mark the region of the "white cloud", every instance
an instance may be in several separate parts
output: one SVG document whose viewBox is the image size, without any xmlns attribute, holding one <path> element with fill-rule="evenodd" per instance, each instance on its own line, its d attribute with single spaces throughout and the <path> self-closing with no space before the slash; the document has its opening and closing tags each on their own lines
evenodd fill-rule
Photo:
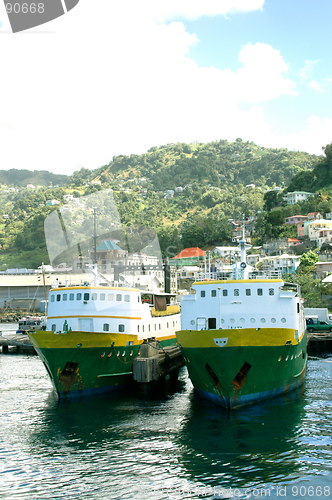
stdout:
<svg viewBox="0 0 332 500">
<path fill-rule="evenodd" d="M 295 88 L 295 84 L 291 79 L 284 77 L 288 70 L 288 66 L 280 54 L 279 50 L 273 49 L 269 44 L 257 43 L 255 45 L 247 44 L 241 51 L 239 57 L 239 61 L 243 63 L 243 67 L 237 72 L 236 79 L 236 92 L 239 100 L 244 100 L 248 102 L 253 102 L 264 101 L 278 97 L 283 94 L 296 95 Z"/>
<path fill-rule="evenodd" d="M 179 19 L 196 19 L 202 16 L 208 16 L 225 15 L 234 12 L 246 12 L 254 10 L 262 9 L 264 4 L 265 0 L 180 0 L 157 1 L 152 0 L 148 2 L 149 8 L 149 12 L 153 12 L 156 19 L 161 22 L 169 21 L 175 18 Z"/>
<path fill-rule="evenodd" d="M 301 69 L 300 73 L 300 77 L 305 80 L 305 79 L 309 78 L 312 73 L 314 69 L 314 66 L 320 61 L 316 60 L 314 61 L 310 60 L 306 60 L 305 63 L 304 67 Z"/>
<path fill-rule="evenodd" d="M 320 93 L 324 92 L 323 86 L 318 82 L 314 80 L 313 80 L 309 82 L 307 86 L 312 89 Z"/>
<path fill-rule="evenodd" d="M 82 167 L 96 168 L 108 162 L 114 154 L 141 154 L 151 147 L 172 142 L 197 140 L 202 142 L 226 138 L 231 141 L 238 137 L 265 145 L 279 140 L 271 133 L 272 127 L 264 119 L 262 109 L 256 104 L 285 95 L 295 95 L 295 85 L 287 75 L 288 67 L 279 51 L 267 44 L 259 43 L 243 47 L 239 55 L 240 68 L 236 71 L 199 67 L 188 55 L 189 49 L 198 42 L 196 35 L 188 32 L 182 22 L 166 24 L 157 23 L 147 9 L 149 2 L 112 2 L 100 0 L 96 9 L 91 9 L 91 2 L 81 0 L 75 9 L 47 26 L 56 32 L 41 35 L 29 36 L 24 33 L 6 37 L 6 50 L 2 52 L 0 90 L 4 97 L 1 106 L 1 132 L 0 169 L 17 168 L 42 169 L 69 174 Z M 206 3 L 205 14 L 213 7 L 229 11 L 235 7 L 260 8 L 264 1 L 222 1 Z M 239 101 L 254 104 L 248 111 L 239 111 Z M 282 137 L 291 144 L 298 144 L 301 140 L 296 136 Z M 184 2 L 181 6 L 188 17 L 192 2 Z M 327 122 L 320 127 L 326 131 Z"/>
<path fill-rule="evenodd" d="M 267 137 L 264 145 L 272 147 L 284 147 L 293 150 L 305 151 L 309 153 L 319 155 L 323 154 L 322 147 L 332 142 L 332 119 L 328 117 L 322 118 L 312 115 L 308 119 L 304 127 L 300 132 L 281 135 L 277 136 L 272 134 Z"/>
</svg>

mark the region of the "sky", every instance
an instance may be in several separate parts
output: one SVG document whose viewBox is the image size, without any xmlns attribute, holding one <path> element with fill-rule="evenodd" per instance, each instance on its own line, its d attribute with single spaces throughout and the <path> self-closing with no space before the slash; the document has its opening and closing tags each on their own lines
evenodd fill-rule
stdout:
<svg viewBox="0 0 332 500">
<path fill-rule="evenodd" d="M 332 142 L 332 32 L 330 25 L 332 14 L 332 0 L 160 0 L 82 0 L 68 13 L 39 27 L 13 34 L 3 5 L 0 1 L 0 169 L 47 170 L 51 172 L 69 175 L 83 167 L 93 169 L 109 163 L 115 155 L 144 154 L 149 148 L 177 142 L 207 142 L 225 139 L 233 142 L 238 137 L 265 147 L 287 148 L 319 155 L 323 153 L 322 147 Z"/>
</svg>

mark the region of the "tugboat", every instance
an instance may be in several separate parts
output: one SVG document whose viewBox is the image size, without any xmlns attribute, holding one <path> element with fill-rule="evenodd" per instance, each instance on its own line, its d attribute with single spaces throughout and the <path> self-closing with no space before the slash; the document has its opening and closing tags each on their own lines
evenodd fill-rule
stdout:
<svg viewBox="0 0 332 500">
<path fill-rule="evenodd" d="M 243 223 L 242 240 L 238 243 L 241 250 L 241 263 L 227 279 L 218 280 L 206 278 L 193 284 L 191 294 L 183 296 L 181 303 L 181 329 L 176 333 L 188 370 L 189 376 L 197 393 L 206 398 L 228 409 L 237 408 L 287 392 L 301 385 L 304 381 L 307 361 L 307 343 L 305 317 L 299 286 L 295 284 L 286 282 L 279 277 L 265 275 L 259 276 L 246 270 L 246 249 L 251 247 L 245 241 Z"/>
</svg>

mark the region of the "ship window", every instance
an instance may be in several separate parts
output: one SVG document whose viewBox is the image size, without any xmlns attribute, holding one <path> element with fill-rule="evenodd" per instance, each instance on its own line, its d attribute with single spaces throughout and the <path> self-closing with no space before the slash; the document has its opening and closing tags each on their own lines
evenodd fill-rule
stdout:
<svg viewBox="0 0 332 500">
<path fill-rule="evenodd" d="M 55 331 L 56 329 L 56 324 L 52 324 L 52 331 Z"/>
<path fill-rule="evenodd" d="M 55 298 L 55 297 L 53 294 L 51 297 L 51 302 L 54 302 Z"/>
<path fill-rule="evenodd" d="M 225 289 L 223 291 L 223 296 L 227 296 L 228 295 L 228 291 L 229 290 Z"/>
<path fill-rule="evenodd" d="M 156 324 L 154 324 L 154 328 L 156 331 Z"/>
<path fill-rule="evenodd" d="M 255 323 L 255 318 L 250 318 L 250 322 L 253 323 Z"/>
<path fill-rule="evenodd" d="M 274 318 L 271 318 L 271 322 L 274 323 L 276 323 L 276 318 L 272 317 Z"/>
<path fill-rule="evenodd" d="M 139 325 L 137 325 L 137 331 L 139 334 Z"/>
<path fill-rule="evenodd" d="M 142 325 L 142 331 L 144 334 L 144 325 Z"/>
<path fill-rule="evenodd" d="M 201 297 L 205 297 L 205 290 L 202 290 L 200 294 Z"/>
<path fill-rule="evenodd" d="M 234 296 L 239 296 L 239 289 L 234 289 Z"/>
<path fill-rule="evenodd" d="M 263 289 L 259 288 L 257 290 L 257 294 L 258 296 L 262 296 L 263 294 Z"/>
<path fill-rule="evenodd" d="M 130 295 L 124 295 L 124 301 L 126 302 L 130 302 Z"/>
<path fill-rule="evenodd" d="M 74 293 L 70 293 L 69 296 L 69 300 L 72 301 L 74 300 Z"/>
<path fill-rule="evenodd" d="M 211 292 L 211 296 L 214 297 L 216 297 L 216 290 L 212 290 Z"/>
<path fill-rule="evenodd" d="M 58 301 L 62 300 L 61 299 L 61 295 L 59 294 L 57 294 L 56 299 Z"/>
<path fill-rule="evenodd" d="M 77 293 L 76 296 L 76 300 L 81 300 L 82 298 L 82 294 L 81 293 Z M 73 300 L 72 298 L 71 300 Z"/>
<path fill-rule="evenodd" d="M 108 301 L 113 301 L 114 299 L 114 294 L 108 294 Z"/>
<path fill-rule="evenodd" d="M 120 294 L 116 294 L 116 301 L 122 301 L 122 295 Z"/>
<path fill-rule="evenodd" d="M 167 322 L 167 328 L 169 328 L 169 322 Z"/>
<path fill-rule="evenodd" d="M 274 288 L 269 288 L 269 295 L 272 296 L 274 295 Z"/>
<path fill-rule="evenodd" d="M 261 318 L 260 322 L 261 320 L 261 323 L 265 323 L 266 321 L 266 319 L 265 318 Z"/>
<path fill-rule="evenodd" d="M 110 324 L 107 323 L 103 324 L 103 331 L 104 331 L 108 332 L 109 330 L 109 325 Z"/>
<path fill-rule="evenodd" d="M 105 301 L 105 293 L 101 293 L 100 295 L 100 299 L 101 301 Z"/>
<path fill-rule="evenodd" d="M 84 293 L 84 301 L 85 301 L 89 300 L 90 296 L 90 294 L 88 293 Z"/>
<path fill-rule="evenodd" d="M 301 304 L 297 303 L 297 313 L 300 313 L 300 305 Z"/>
<path fill-rule="evenodd" d="M 246 289 L 246 296 L 250 296 L 251 294 L 251 289 Z"/>
<path fill-rule="evenodd" d="M 159 330 L 161 330 L 161 324 L 159 324 Z"/>
<path fill-rule="evenodd" d="M 67 294 L 63 294 L 63 301 L 67 301 Z"/>
<path fill-rule="evenodd" d="M 208 329 L 216 329 L 216 318 L 208 318 Z"/>
<path fill-rule="evenodd" d="M 94 300 L 97 300 L 97 293 L 92 293 L 91 297 L 93 301 Z"/>
<path fill-rule="evenodd" d="M 281 322 L 284 323 L 286 323 L 286 318 L 281 318 Z"/>
<path fill-rule="evenodd" d="M 150 323 L 148 326 L 148 330 L 150 333 Z"/>
<path fill-rule="evenodd" d="M 125 331 L 125 325 L 123 324 L 119 324 L 119 326 L 118 331 L 122 333 Z"/>
</svg>

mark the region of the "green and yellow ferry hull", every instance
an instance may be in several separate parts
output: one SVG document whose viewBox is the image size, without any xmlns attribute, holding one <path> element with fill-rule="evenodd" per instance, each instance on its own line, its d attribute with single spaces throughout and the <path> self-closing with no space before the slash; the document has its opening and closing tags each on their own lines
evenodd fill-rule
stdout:
<svg viewBox="0 0 332 500">
<path fill-rule="evenodd" d="M 89 332 L 70 331 L 66 333 L 56 333 L 52 331 L 35 331 L 28 334 L 34 348 L 44 364 L 52 382 L 55 391 L 60 399 L 101 394 L 123 389 L 133 384 L 133 359 L 138 355 L 140 346 L 143 340 L 138 339 L 136 335 Z M 176 344 L 175 335 L 159 339 L 161 347 Z"/>
<path fill-rule="evenodd" d="M 299 339 L 295 338 L 295 331 L 291 329 L 277 328 L 271 329 L 267 328 L 249 329 L 231 329 L 194 331 L 188 330 L 177 331 L 177 336 L 188 370 L 189 376 L 197 393 L 206 398 L 228 409 L 237 408 L 287 392 L 298 387 L 304 382 L 307 360 L 307 340 L 305 331 Z"/>
</svg>

